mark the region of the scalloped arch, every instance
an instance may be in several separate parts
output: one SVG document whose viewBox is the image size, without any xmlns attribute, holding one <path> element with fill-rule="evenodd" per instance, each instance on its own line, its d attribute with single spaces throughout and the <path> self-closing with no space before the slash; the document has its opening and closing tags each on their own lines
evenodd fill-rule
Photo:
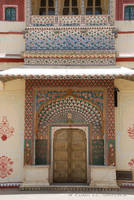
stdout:
<svg viewBox="0 0 134 200">
<path fill-rule="evenodd" d="M 38 125 L 37 125 L 39 129 L 43 129 L 43 127 L 52 122 L 53 122 L 55 118 L 58 123 L 59 120 L 59 122 L 61 121 L 61 117 L 57 117 L 60 115 L 61 116 L 65 116 L 64 113 L 72 113 L 76 118 L 76 119 L 73 120 L 77 122 L 77 118 L 76 116 L 78 112 L 78 116 L 81 116 L 82 119 L 84 119 L 85 123 L 91 123 L 97 126 L 102 126 L 102 119 L 101 112 L 97 107 L 97 106 L 93 104 L 88 101 L 85 101 L 81 99 L 72 97 L 73 96 L 69 96 L 69 97 L 58 99 L 55 101 L 50 102 L 47 104 L 41 107 L 41 108 L 38 114 Z"/>
</svg>

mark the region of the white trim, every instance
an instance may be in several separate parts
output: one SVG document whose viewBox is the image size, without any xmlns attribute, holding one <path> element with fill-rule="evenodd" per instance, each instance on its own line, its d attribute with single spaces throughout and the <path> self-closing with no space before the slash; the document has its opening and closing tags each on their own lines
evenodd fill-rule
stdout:
<svg viewBox="0 0 134 200">
<path fill-rule="evenodd" d="M 28 68 L 14 68 L 6 70 L 0 72 L 0 77 L 11 76 L 18 76 L 31 77 L 31 75 L 34 76 L 42 76 L 43 79 L 43 77 L 52 76 L 73 76 L 83 76 L 81 75 L 88 76 L 105 76 L 109 75 L 111 76 L 128 75 L 134 75 L 134 70 L 127 68 L 123 67 L 117 68 L 117 66 L 114 67 L 116 68 L 87 68 L 89 69 L 83 68 L 85 69 L 71 68 L 66 69 L 64 68 L 60 69 L 52 68 L 40 68 L 40 66 L 36 66 L 36 68 L 31 68 L 34 66 L 32 66 Z"/>
<path fill-rule="evenodd" d="M 18 5 L 4 5 L 2 6 L 3 12 L 3 18 L 1 19 L 5 20 L 5 12 L 6 8 L 15 8 L 16 10 L 16 21 L 14 22 L 18 21 Z M 7 19 L 6 21 L 8 21 Z"/>
<path fill-rule="evenodd" d="M 128 6 L 134 6 L 134 4 L 129 4 L 131 3 L 127 4 L 123 4 L 123 20 L 127 21 L 131 21 L 130 20 L 126 20 L 124 19 L 125 15 L 125 7 Z M 134 20 L 134 19 L 133 18 L 133 20 Z"/>
</svg>

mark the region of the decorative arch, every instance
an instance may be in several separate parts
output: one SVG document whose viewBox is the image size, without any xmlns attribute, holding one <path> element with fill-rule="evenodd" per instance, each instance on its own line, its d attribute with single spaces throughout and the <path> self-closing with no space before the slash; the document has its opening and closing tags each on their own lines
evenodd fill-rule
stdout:
<svg viewBox="0 0 134 200">
<path fill-rule="evenodd" d="M 50 126 L 54 124 L 58 125 L 62 124 L 61 125 L 65 124 L 70 125 L 76 124 L 85 125 L 92 127 L 92 130 L 90 134 L 94 151 L 95 153 L 97 150 L 99 155 L 100 153 L 100 149 L 99 149 L 101 146 L 102 154 L 98 156 L 98 158 L 97 159 L 96 153 L 92 154 L 92 162 L 89 164 L 104 164 L 104 136 L 102 114 L 100 110 L 97 106 L 93 104 L 89 101 L 78 98 L 72 96 L 68 96 L 64 98 L 59 98 L 53 101 L 50 101 L 45 104 L 41 105 L 39 110 L 37 114 L 35 136 L 36 149 L 36 153 L 35 157 L 36 157 L 35 163 L 38 164 L 45 162 L 45 164 L 49 164 L 50 162 L 49 153 L 50 155 L 49 148 L 50 144 L 49 127 Z M 68 115 L 68 114 L 72 116 L 69 120 Z M 45 157 L 46 151 L 47 153 L 46 157 L 43 158 L 44 155 Z M 98 150 L 95 149 L 98 148 Z M 42 154 L 42 159 L 41 157 Z"/>
<path fill-rule="evenodd" d="M 67 117 L 65 115 L 64 118 L 59 117 L 57 118 L 58 115 L 64 115 L 64 113 L 70 113 L 74 116 L 76 116 L 76 113 L 82 117 L 87 124 L 91 123 L 97 126 L 102 127 L 102 114 L 100 110 L 97 106 L 86 100 L 83 100 L 79 98 L 75 98 L 71 96 L 69 96 L 65 98 L 56 99 L 55 101 L 51 101 L 46 104 L 47 105 L 42 105 L 39 110 L 39 112 L 37 115 L 37 123 L 36 130 L 39 131 L 44 131 L 44 129 L 48 123 L 52 123 L 52 121 L 55 121 L 56 117 L 58 122 L 63 122 L 62 119 L 67 119 Z M 76 118 L 75 120 L 74 118 L 74 122 L 77 122 Z M 64 122 L 66 122 L 65 120 Z"/>
<path fill-rule="evenodd" d="M 94 104 L 97 109 L 102 113 L 101 116 L 102 121 L 101 124 L 101 132 L 99 128 L 95 123 L 93 127 L 93 132 L 95 136 L 92 141 L 92 143 L 94 139 L 94 148 L 96 145 L 96 150 L 104 149 L 101 145 L 99 149 L 95 143 L 100 140 L 98 140 L 99 137 L 102 141 L 102 146 L 105 139 L 104 148 L 105 146 L 104 162 L 107 165 L 115 165 L 115 151 L 113 153 L 113 148 L 115 149 L 115 126 L 114 122 L 115 118 L 114 111 L 114 80 L 72 80 L 26 80 L 26 89 L 25 124 L 25 144 L 24 149 L 25 147 L 24 159 L 25 165 L 31 165 L 35 164 L 35 138 L 38 142 L 37 148 L 40 147 L 40 143 L 44 141 L 43 147 L 49 147 L 46 154 L 48 154 L 51 147 L 49 141 L 51 133 L 50 127 L 54 125 L 55 126 L 57 125 L 52 122 L 46 124 L 45 134 L 43 133 L 46 137 L 42 138 L 43 137 L 35 137 L 38 124 L 37 121 L 39 121 L 39 111 L 41 111 L 41 105 L 42 103 L 42 108 L 50 103 L 47 101 L 50 100 L 55 99 L 60 97 L 61 98 L 69 96 L 74 96 L 74 98 L 81 98 L 84 102 L 88 101 L 90 105 L 90 100 Z M 76 126 L 80 124 L 79 121 L 81 117 L 82 123 L 85 127 L 84 120 L 84 114 L 79 112 L 73 112 L 77 121 Z M 63 113 L 59 113 L 55 118 L 63 117 Z M 103 95 L 99 93 L 103 91 Z M 96 135 L 102 132 L 101 135 Z M 49 165 L 49 162 L 44 163 Z M 65 114 L 64 119 L 65 121 L 66 116 Z M 95 134 L 95 133 L 97 129 L 97 134 Z M 68 91 L 68 89 L 73 91 Z M 91 94 L 93 90 L 93 95 Z M 44 155 L 44 152 L 41 154 Z"/>
</svg>

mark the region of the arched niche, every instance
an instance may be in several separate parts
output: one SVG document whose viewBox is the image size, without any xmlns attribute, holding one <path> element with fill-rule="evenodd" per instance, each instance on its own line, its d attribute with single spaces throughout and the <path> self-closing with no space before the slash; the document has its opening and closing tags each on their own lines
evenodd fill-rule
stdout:
<svg viewBox="0 0 134 200">
<path fill-rule="evenodd" d="M 90 160 L 89 164 L 99 164 L 103 165 L 104 163 L 104 138 L 103 123 L 102 116 L 101 112 L 97 106 L 88 101 L 85 101 L 78 98 L 75 98 L 71 96 L 69 96 L 69 97 L 57 99 L 55 101 L 51 101 L 44 105 L 44 104 L 40 106 L 39 113 L 38 111 L 36 120 L 35 137 L 35 164 L 39 165 L 42 164 L 42 165 L 51 163 L 50 162 L 50 151 L 52 150 L 50 147 L 50 141 L 49 128 L 50 124 L 65 124 L 73 126 L 74 124 L 78 124 L 87 125 L 91 127 L 90 134 L 90 143 L 91 141 L 89 152 L 91 149 L 92 153 L 92 160 Z M 102 147 L 102 153 L 97 159 L 97 156 L 93 153 L 97 147 L 97 145 Z"/>
</svg>

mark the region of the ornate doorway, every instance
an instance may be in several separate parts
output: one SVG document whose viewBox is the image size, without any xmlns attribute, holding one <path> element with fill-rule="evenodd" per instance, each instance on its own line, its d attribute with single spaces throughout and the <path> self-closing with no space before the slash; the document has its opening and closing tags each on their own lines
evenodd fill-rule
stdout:
<svg viewBox="0 0 134 200">
<path fill-rule="evenodd" d="M 86 140 L 86 136 L 84 131 L 76 128 L 75 129 L 71 128 L 62 128 L 64 129 L 57 130 L 55 133 L 53 147 L 53 181 L 56 183 L 86 183 L 87 181 L 87 154 L 86 156 L 87 149 L 86 144 L 87 144 Z"/>
</svg>

